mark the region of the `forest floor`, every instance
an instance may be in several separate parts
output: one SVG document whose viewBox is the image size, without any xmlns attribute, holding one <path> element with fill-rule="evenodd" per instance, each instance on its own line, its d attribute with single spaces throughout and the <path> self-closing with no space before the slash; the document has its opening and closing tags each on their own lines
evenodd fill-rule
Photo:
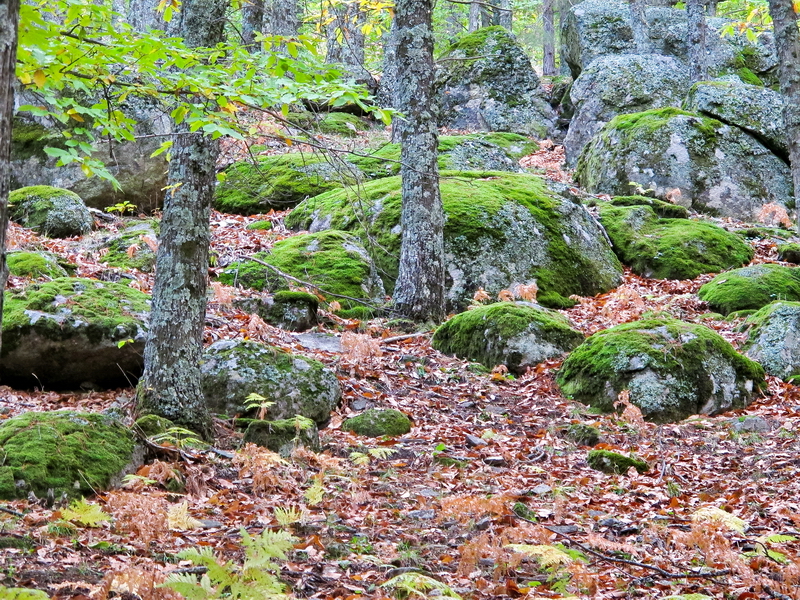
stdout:
<svg viewBox="0 0 800 600">
<path fill-rule="evenodd" d="M 204 341 L 246 337 L 317 358 L 337 372 L 344 391 L 343 401 L 321 433 L 323 453 L 300 452 L 280 465 L 263 452 L 250 447 L 230 458 L 241 437 L 228 421 L 217 420 L 217 448 L 224 452 L 167 449 L 139 472 L 150 479 L 89 499 L 114 518 L 95 527 L 61 527 L 61 508 L 30 501 L 5 502 L 1 507 L 2 535 L 31 542 L 29 548 L 3 548 L 0 585 L 39 588 L 57 598 L 171 598 L 165 589 L 151 587 L 171 572 L 198 573 L 174 555 L 183 549 L 205 547 L 234 562 L 242 563 L 241 531 L 288 528 L 296 538 L 294 549 L 280 566 L 280 578 L 296 598 L 402 598 L 402 592 L 382 584 L 403 573 L 424 573 L 447 586 L 427 595 L 458 594 L 465 598 L 663 598 L 684 593 L 686 598 L 800 598 L 800 389 L 769 377 L 767 392 L 744 410 L 662 426 L 646 422 L 634 411 L 602 416 L 562 397 L 553 380 L 560 361 L 549 361 L 515 379 L 433 351 L 428 334 L 393 341 L 404 332 L 388 330 L 381 319 L 362 324 L 328 315 L 319 330 L 349 337 L 342 353 L 308 350 L 294 336 L 232 307 L 231 298 L 243 291 L 214 285 Z M 743 340 L 739 322 L 701 319 L 710 309 L 694 294 L 711 276 L 689 281 L 650 281 L 626 272 L 624 284 L 613 292 L 585 299 L 564 314 L 586 335 L 655 310 L 712 327 L 736 346 Z M 282 226 L 282 213 L 249 217 L 213 213 L 213 248 L 223 265 L 235 256 L 267 249 L 289 233 Z M 133 410 L 133 389 L 83 393 L 31 392 L 0 387 L 0 412 L 4 419 L 26 411 L 65 409 L 100 411 L 114 405 Z M 595 426 L 601 431 L 600 448 L 638 455 L 651 465 L 650 472 L 609 475 L 591 469 L 585 460 L 590 449 L 566 438 L 564 428 L 579 423 Z M 342 420 L 370 406 L 397 408 L 413 419 L 413 430 L 402 438 L 369 440 L 339 429 Z M 86 255 L 79 240 L 48 240 L 12 225 L 11 246 L 48 249 L 79 265 L 77 276 L 94 277 L 107 269 L 99 255 Z M 559 166 L 561 148 L 557 146 L 522 160 L 555 178 L 568 179 Z M 774 242 L 755 241 L 756 262 L 776 262 Z M 247 230 L 247 223 L 264 218 L 274 221 L 274 231 Z M 147 292 L 153 282 L 151 275 L 135 272 L 135 284 Z M 178 472 L 186 485 L 181 494 L 165 488 Z M 512 550 L 508 544 L 528 544 L 528 555 Z M 12 289 L 28 283 L 12 277 Z"/>
</svg>

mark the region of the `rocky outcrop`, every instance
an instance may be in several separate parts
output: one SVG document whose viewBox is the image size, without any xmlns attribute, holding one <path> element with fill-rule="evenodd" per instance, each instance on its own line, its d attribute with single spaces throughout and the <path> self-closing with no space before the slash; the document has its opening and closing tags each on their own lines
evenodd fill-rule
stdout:
<svg viewBox="0 0 800 600">
<path fill-rule="evenodd" d="M 700 299 L 708 302 L 711 308 L 725 315 L 735 311 L 759 309 L 777 300 L 800 301 L 800 268 L 788 267 L 775 264 L 758 264 L 722 273 L 701 287 L 698 293 Z"/>
<path fill-rule="evenodd" d="M 748 318 L 745 324 L 749 327 L 747 340 L 744 346 L 744 355 L 761 364 L 768 374 L 796 383 L 800 378 L 800 302 L 777 301 L 766 306 Z"/>
</svg>

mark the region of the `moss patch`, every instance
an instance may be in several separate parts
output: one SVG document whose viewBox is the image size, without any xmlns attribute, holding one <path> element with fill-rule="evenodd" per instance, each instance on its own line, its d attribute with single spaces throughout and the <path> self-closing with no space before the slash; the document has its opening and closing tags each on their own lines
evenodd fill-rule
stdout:
<svg viewBox="0 0 800 600">
<path fill-rule="evenodd" d="M 778 260 L 799 264 L 800 264 L 800 243 L 787 243 L 778 245 Z"/>
<path fill-rule="evenodd" d="M 250 420 L 242 440 L 243 444 L 252 443 L 269 449 L 285 457 L 289 457 L 296 447 L 303 446 L 316 452 L 320 452 L 320 443 L 318 430 L 315 421 L 299 416 L 288 419 L 273 421 Z"/>
<path fill-rule="evenodd" d="M 108 240 L 103 246 L 107 251 L 100 260 L 110 266 L 127 270 L 136 269 L 143 272 L 152 272 L 155 266 L 156 254 L 145 240 L 145 235 L 155 241 L 157 238 L 158 222 L 151 219 L 146 221 L 135 221 L 130 224 L 119 234 Z"/>
<path fill-rule="evenodd" d="M 608 474 L 626 474 L 631 467 L 635 468 L 637 472 L 642 473 L 648 472 L 650 468 L 647 462 L 632 456 L 627 456 L 606 450 L 593 450 L 588 453 L 587 462 L 591 468 Z"/>
<path fill-rule="evenodd" d="M 370 437 L 395 436 L 407 434 L 411 429 L 411 423 L 408 417 L 401 412 L 393 409 L 382 410 L 378 409 L 370 409 L 355 417 L 347 419 L 342 423 L 341 428 L 347 431 L 351 431 L 359 435 Z"/>
<path fill-rule="evenodd" d="M 662 219 L 648 206 L 637 206 L 629 207 L 604 205 L 600 209 L 601 221 L 614 245 L 614 249 L 623 264 L 629 265 L 637 274 L 660 279 L 693 279 L 701 274 L 719 272 L 749 262 L 753 256 L 753 249 L 737 236 L 711 223 L 681 219 Z"/>
<path fill-rule="evenodd" d="M 19 277 L 41 278 L 45 277 L 50 278 L 67 277 L 67 272 L 59 263 L 59 258 L 54 254 L 47 252 L 10 252 L 7 256 L 7 262 L 10 274 Z"/>
<path fill-rule="evenodd" d="M 573 349 L 584 340 L 583 334 L 573 329 L 566 318 L 559 313 L 536 306 L 505 302 L 476 308 L 457 315 L 439 327 L 433 337 L 432 346 L 439 351 L 478 362 L 490 368 L 504 363 L 512 372 L 521 373 L 528 367 Z"/>
<path fill-rule="evenodd" d="M 145 437 L 150 437 L 164 433 L 176 425 L 170 420 L 154 414 L 149 414 L 141 417 L 135 422 L 134 429 L 141 432 Z"/>
<path fill-rule="evenodd" d="M 42 185 L 20 188 L 11 192 L 8 199 L 9 207 L 9 218 L 42 234 L 52 237 L 69 237 L 86 234 L 91 230 L 93 220 L 82 199 L 76 194 L 68 190 Z"/>
<path fill-rule="evenodd" d="M 713 309 L 725 315 L 735 311 L 750 309 L 759 309 L 777 300 L 800 301 L 800 269 L 772 264 L 759 264 L 722 273 L 700 288 L 698 294 L 701 300 L 707 301 Z"/>
<path fill-rule="evenodd" d="M 250 230 L 273 230 L 273 225 L 272 221 L 268 220 L 260 220 L 248 224 L 247 229 Z"/>
<path fill-rule="evenodd" d="M 132 433 L 112 419 L 98 414 L 57 411 L 56 412 L 26 413 L 5 421 L 0 427 L 0 445 L 3 455 L 3 470 L 10 470 L 15 481 L 24 480 L 25 486 L 18 488 L 15 495 L 3 495 L 4 499 L 26 496 L 31 489 L 40 497 L 45 497 L 49 488 L 53 489 L 57 498 L 63 491 L 72 496 L 93 494 L 97 490 L 107 489 L 113 477 L 119 473 L 131 459 L 134 445 Z"/>
<path fill-rule="evenodd" d="M 689 218 L 689 211 L 685 207 L 667 202 L 654 198 L 643 196 L 633 195 L 635 196 L 621 196 L 613 197 L 610 202 L 613 206 L 649 206 L 659 217 L 666 218 Z"/>
<path fill-rule="evenodd" d="M 564 437 L 579 446 L 594 446 L 600 442 L 601 436 L 600 430 L 596 427 L 582 423 L 573 423 L 562 430 Z"/>
<path fill-rule="evenodd" d="M 32 157 L 45 157 L 44 148 L 49 147 L 65 148 L 66 139 L 57 132 L 53 132 L 38 124 L 25 123 L 19 119 L 14 119 L 12 127 L 12 133 L 11 154 L 12 160 L 25 160 Z"/>
</svg>

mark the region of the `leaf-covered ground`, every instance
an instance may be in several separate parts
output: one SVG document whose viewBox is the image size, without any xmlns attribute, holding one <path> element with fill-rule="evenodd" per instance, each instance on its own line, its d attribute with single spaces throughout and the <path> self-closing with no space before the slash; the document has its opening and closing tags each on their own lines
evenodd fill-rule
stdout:
<svg viewBox="0 0 800 600">
<path fill-rule="evenodd" d="M 67 521 L 63 506 L 47 507 L 34 500 L 2 503 L 2 584 L 42 589 L 56 598 L 168 598 L 166 590 L 152 587 L 170 572 L 199 573 L 188 562 L 175 559 L 177 551 L 204 546 L 233 561 L 242 561 L 241 531 L 289 528 L 297 540 L 279 575 L 295 598 L 343 599 L 401 597 L 383 584 L 402 573 L 425 573 L 449 587 L 428 594 L 458 593 L 465 598 L 662 598 L 683 594 L 690 598 L 800 598 L 800 389 L 770 377 L 767 393 L 743 411 L 660 426 L 643 422 L 635 410 L 619 415 L 598 415 L 562 397 L 553 381 L 558 361 L 547 362 L 517 380 L 432 351 L 429 334 L 395 339 L 407 332 L 387 330 L 382 321 L 360 323 L 329 316 L 321 330 L 343 337 L 343 353 L 306 350 L 295 337 L 231 307 L 231 299 L 246 292 L 214 284 L 204 341 L 248 337 L 318 358 L 338 372 L 345 399 L 322 435 L 324 453 L 299 452 L 286 464 L 253 447 L 234 454 L 240 437 L 229 422 L 217 421 L 217 452 L 163 450 L 139 473 L 148 478 L 90 500 L 113 518 L 94 522 L 95 528 Z M 691 281 L 657 281 L 626 274 L 623 287 L 595 298 L 584 298 L 565 314 L 587 334 L 636 318 L 647 311 L 664 311 L 691 322 L 709 310 L 694 294 L 710 275 Z M 238 256 L 266 249 L 289 233 L 282 228 L 282 214 L 246 217 L 213 214 L 213 248 L 222 266 Z M 25 411 L 68 408 L 99 412 L 113 405 L 132 411 L 133 389 L 69 394 L 0 388 L 0 413 L 4 419 Z M 636 454 L 652 466 L 646 474 L 607 475 L 591 469 L 586 460 L 590 448 L 571 441 L 566 429 L 578 423 L 598 428 L 601 438 L 598 448 Z M 11 247 L 50 249 L 78 266 L 77 277 L 106 277 L 111 269 L 82 240 L 48 240 L 12 225 Z M 414 421 L 412 432 L 403 438 L 371 440 L 341 430 L 341 420 L 371 406 L 401 409 Z M 542 150 L 522 162 L 563 180 L 560 147 Z M 741 343 L 740 321 L 703 321 L 735 344 Z M 756 261 L 776 261 L 774 242 L 756 242 Z M 131 284 L 149 292 L 153 277 L 137 272 L 127 274 Z M 275 222 L 273 231 L 247 230 L 247 224 L 264 217 Z M 12 289 L 28 283 L 12 277 Z"/>
</svg>

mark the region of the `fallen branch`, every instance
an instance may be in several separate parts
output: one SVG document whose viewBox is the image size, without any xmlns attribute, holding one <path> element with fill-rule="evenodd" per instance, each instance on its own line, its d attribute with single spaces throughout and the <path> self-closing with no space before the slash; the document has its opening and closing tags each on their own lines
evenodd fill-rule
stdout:
<svg viewBox="0 0 800 600">
<path fill-rule="evenodd" d="M 379 343 L 385 344 L 421 337 L 426 337 L 432 333 L 428 331 L 426 332 L 414 333 L 395 336 L 379 340 Z"/>
<path fill-rule="evenodd" d="M 20 517 L 24 517 L 25 515 L 15 510 L 0 506 L 0 512 L 2 512 L 15 516 Z"/>
</svg>

